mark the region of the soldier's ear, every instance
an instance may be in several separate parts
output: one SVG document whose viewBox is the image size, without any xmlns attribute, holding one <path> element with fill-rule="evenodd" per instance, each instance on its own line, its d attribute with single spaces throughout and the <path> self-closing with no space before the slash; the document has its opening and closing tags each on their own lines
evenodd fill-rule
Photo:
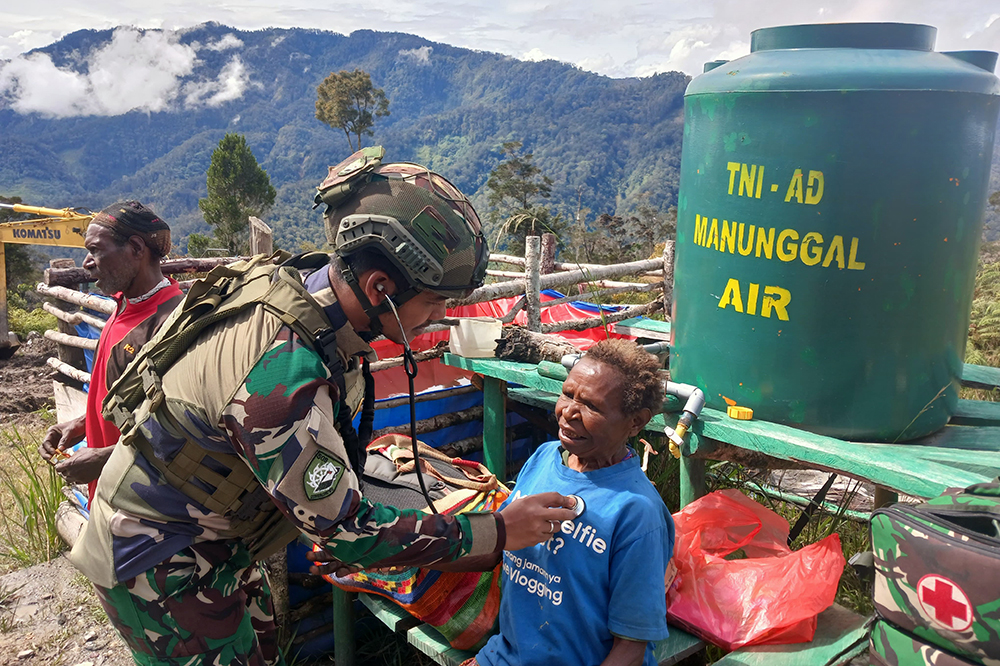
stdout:
<svg viewBox="0 0 1000 666">
<path fill-rule="evenodd" d="M 395 293 L 395 284 L 385 271 L 375 269 L 362 275 L 360 282 L 363 291 L 373 305 L 379 304 L 385 297 L 390 296 Z"/>
</svg>

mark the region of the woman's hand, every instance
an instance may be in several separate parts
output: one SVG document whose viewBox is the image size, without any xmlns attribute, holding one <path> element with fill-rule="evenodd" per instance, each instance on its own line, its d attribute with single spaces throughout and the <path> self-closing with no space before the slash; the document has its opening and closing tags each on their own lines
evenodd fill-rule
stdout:
<svg viewBox="0 0 1000 666">
<path fill-rule="evenodd" d="M 522 497 L 512 502 L 500 512 L 505 524 L 506 536 L 505 550 L 512 551 L 533 546 L 546 540 L 559 531 L 562 521 L 574 519 L 575 515 L 573 509 L 576 499 L 554 492 L 548 492 Z"/>
</svg>

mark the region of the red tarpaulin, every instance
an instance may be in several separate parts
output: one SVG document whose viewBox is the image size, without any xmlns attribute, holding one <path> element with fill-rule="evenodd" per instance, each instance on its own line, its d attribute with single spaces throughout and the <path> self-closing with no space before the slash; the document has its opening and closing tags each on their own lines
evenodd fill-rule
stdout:
<svg viewBox="0 0 1000 666">
<path fill-rule="evenodd" d="M 456 385 L 460 379 L 469 377 L 471 373 L 457 368 L 443 365 L 438 358 L 419 364 L 419 371 L 415 383 L 415 391 L 420 392 L 433 387 L 448 387 Z M 597 305 L 581 302 L 572 302 L 546 308 L 541 311 L 541 323 L 553 323 L 598 316 L 600 311 Z M 469 317 L 482 316 L 499 318 L 508 313 L 518 300 L 519 296 L 449 309 L 447 313 L 449 317 Z M 408 381 L 402 366 L 379 372 L 376 384 L 376 398 L 381 399 L 408 393 Z M 583 331 L 566 331 L 555 334 L 564 338 L 584 351 L 599 340 L 610 338 L 634 339 L 634 337 L 618 334 L 612 331 L 613 325 L 608 325 L 608 331 L 603 327 L 590 328 Z M 411 342 L 411 347 L 415 352 L 432 348 L 440 341 L 449 339 L 449 330 L 420 335 Z M 380 339 L 371 345 L 381 359 L 402 356 L 402 346 L 385 339 Z M 542 290 L 541 301 L 545 302 L 564 297 L 554 290 Z M 523 309 L 515 316 L 514 323 L 526 326 L 527 313 Z M 606 312 L 618 311 L 619 306 L 602 306 Z"/>
</svg>

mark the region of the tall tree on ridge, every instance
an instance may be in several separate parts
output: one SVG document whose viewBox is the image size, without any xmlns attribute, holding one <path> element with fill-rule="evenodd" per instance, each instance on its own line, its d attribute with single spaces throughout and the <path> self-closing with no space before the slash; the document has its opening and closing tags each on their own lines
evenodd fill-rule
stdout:
<svg viewBox="0 0 1000 666">
<path fill-rule="evenodd" d="M 316 118 L 327 125 L 344 131 L 352 151 L 360 150 L 363 136 L 373 136 L 372 128 L 376 117 L 389 116 L 389 100 L 382 89 L 374 87 L 369 74 L 357 68 L 353 72 L 342 70 L 337 73 L 332 73 L 317 87 Z M 352 134 L 357 138 L 357 146 L 352 140 Z"/>
<path fill-rule="evenodd" d="M 487 181 L 489 212 L 487 218 L 497 230 L 497 245 L 503 236 L 510 236 L 506 244 L 513 252 L 523 250 L 523 240 L 526 235 L 535 235 L 548 231 L 557 235 L 565 229 L 566 223 L 560 216 L 552 214 L 548 207 L 538 203 L 538 199 L 547 199 L 550 195 L 553 181 L 534 164 L 532 153 L 522 152 L 522 142 L 510 141 L 502 145 L 504 159 L 491 172 Z"/>
<path fill-rule="evenodd" d="M 249 249 L 249 216 L 263 217 L 275 202 L 276 190 L 270 183 L 269 176 L 260 166 L 247 144 L 244 135 L 227 132 L 213 153 L 207 176 L 208 197 L 199 200 L 199 206 L 207 223 L 213 228 L 216 245 L 227 248 L 233 255 L 245 254 Z"/>
</svg>

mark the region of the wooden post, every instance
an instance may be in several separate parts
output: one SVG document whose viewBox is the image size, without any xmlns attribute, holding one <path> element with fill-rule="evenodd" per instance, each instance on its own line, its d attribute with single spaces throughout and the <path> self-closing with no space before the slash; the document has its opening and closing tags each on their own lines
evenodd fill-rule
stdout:
<svg viewBox="0 0 1000 666">
<path fill-rule="evenodd" d="M 266 559 L 266 568 L 268 572 L 276 626 L 283 627 L 288 623 L 289 603 L 289 592 L 287 560 L 287 548 L 283 548 Z"/>
<path fill-rule="evenodd" d="M 483 384 L 484 404 L 483 433 L 484 465 L 502 481 L 506 480 L 506 381 L 484 375 Z"/>
<path fill-rule="evenodd" d="M 527 236 L 525 246 L 525 263 L 526 285 L 525 290 L 527 321 L 527 326 L 530 331 L 539 332 L 541 328 L 540 316 L 541 312 L 540 303 L 540 238 L 536 236 Z"/>
<path fill-rule="evenodd" d="M 663 252 L 663 294 L 664 312 L 665 316 L 668 321 L 672 321 L 673 288 L 674 278 L 673 274 L 674 270 L 674 258 L 675 242 L 672 240 L 667 240 Z"/>
<path fill-rule="evenodd" d="M 541 236 L 541 247 L 540 274 L 548 274 L 554 272 L 555 268 L 555 256 L 557 241 L 555 234 L 547 232 Z"/>
<path fill-rule="evenodd" d="M 273 254 L 273 241 L 272 230 L 268 225 L 258 218 L 252 216 L 249 218 L 250 228 L 250 255 L 262 254 L 269 255 Z"/>
<path fill-rule="evenodd" d="M 335 662 L 337 666 L 355 666 L 354 610 L 353 605 L 355 594 L 343 590 L 333 585 L 332 592 L 332 600 L 334 623 L 334 648 Z"/>
<path fill-rule="evenodd" d="M 682 455 L 680 459 L 680 508 L 707 494 L 707 488 L 705 476 L 705 460 Z"/>
<path fill-rule="evenodd" d="M 876 486 L 873 501 L 873 510 L 884 507 L 888 505 L 899 501 L 898 493 L 881 486 Z"/>
<path fill-rule="evenodd" d="M 10 345 L 8 322 L 6 273 L 5 264 L 5 244 L 0 241 L 0 349 L 8 353 Z M 0 358 L 5 358 L 5 355 L 0 355 Z"/>
<path fill-rule="evenodd" d="M 82 371 L 87 371 L 86 358 L 83 349 L 71 347 L 61 344 L 57 347 L 59 361 Z M 75 337 L 77 333 L 74 326 L 62 320 L 57 320 L 57 330 L 61 333 Z M 75 261 L 71 259 L 52 259 L 50 263 L 50 268 L 75 268 Z M 77 309 L 65 301 L 57 301 L 56 306 L 65 311 L 71 312 Z M 73 286 L 78 289 L 78 284 Z"/>
</svg>

